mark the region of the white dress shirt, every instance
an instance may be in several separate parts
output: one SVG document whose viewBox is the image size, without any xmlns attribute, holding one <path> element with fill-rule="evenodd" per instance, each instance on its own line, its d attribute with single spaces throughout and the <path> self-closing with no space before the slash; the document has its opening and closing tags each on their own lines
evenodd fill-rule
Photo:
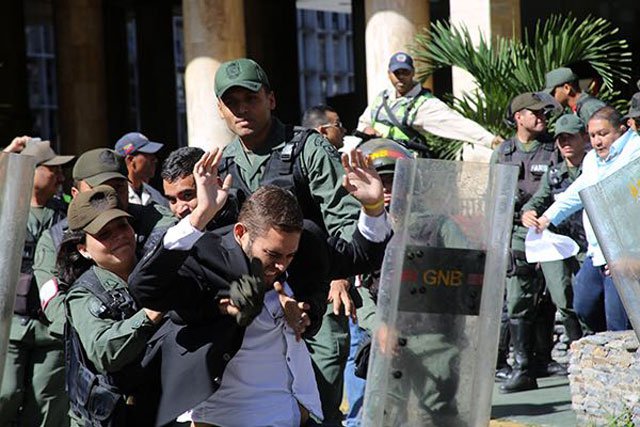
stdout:
<svg viewBox="0 0 640 427">
<path fill-rule="evenodd" d="M 151 186 L 143 182 L 142 187 L 142 193 L 139 195 L 129 183 L 128 190 L 128 200 L 130 204 L 136 204 L 145 206 L 150 204 L 154 202 L 163 206 L 169 208 L 169 204 L 167 199 L 157 190 Z"/>
<path fill-rule="evenodd" d="M 579 193 L 582 189 L 595 184 L 619 170 L 630 162 L 640 157 L 640 137 L 634 130 L 629 130 L 619 138 L 611 144 L 609 155 L 604 160 L 597 156 L 595 150 L 591 150 L 586 154 L 582 164 L 582 173 L 564 192 L 559 194 L 554 202 L 543 215 L 547 217 L 553 225 L 558 225 L 572 214 L 583 208 Z M 587 214 L 583 210 L 583 224 L 588 244 L 587 256 L 592 257 L 594 267 L 603 266 L 606 262 Z"/>
</svg>

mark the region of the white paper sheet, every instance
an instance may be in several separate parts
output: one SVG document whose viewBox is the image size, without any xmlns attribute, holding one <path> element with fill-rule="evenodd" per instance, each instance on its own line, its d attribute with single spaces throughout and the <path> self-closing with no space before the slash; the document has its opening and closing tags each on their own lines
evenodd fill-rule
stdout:
<svg viewBox="0 0 640 427">
<path fill-rule="evenodd" d="M 561 235 L 545 230 L 541 233 L 536 232 L 535 227 L 530 227 L 525 240 L 525 250 L 527 262 L 532 263 L 562 260 L 576 255 L 579 250 L 579 246 L 574 240 L 567 236 Z"/>
</svg>

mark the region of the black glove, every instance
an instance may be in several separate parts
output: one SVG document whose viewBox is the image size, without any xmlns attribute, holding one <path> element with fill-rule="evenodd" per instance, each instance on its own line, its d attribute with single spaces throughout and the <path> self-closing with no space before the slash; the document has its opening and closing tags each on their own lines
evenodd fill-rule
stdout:
<svg viewBox="0 0 640 427">
<path fill-rule="evenodd" d="M 236 316 L 236 322 L 243 327 L 249 325 L 253 320 L 262 310 L 266 288 L 263 279 L 263 271 L 262 264 L 258 258 L 251 259 L 250 274 L 244 275 L 230 284 L 230 298 L 233 305 L 238 308 L 239 312 Z"/>
</svg>

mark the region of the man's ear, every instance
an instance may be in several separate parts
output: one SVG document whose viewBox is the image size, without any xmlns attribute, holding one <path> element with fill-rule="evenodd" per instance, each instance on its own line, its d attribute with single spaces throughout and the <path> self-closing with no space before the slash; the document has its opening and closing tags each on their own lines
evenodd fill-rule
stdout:
<svg viewBox="0 0 640 427">
<path fill-rule="evenodd" d="M 328 127 L 326 126 L 319 126 L 314 129 L 317 131 L 326 138 L 326 137 L 328 133 L 327 131 Z"/>
<path fill-rule="evenodd" d="M 275 110 L 276 106 L 276 101 L 275 94 L 273 90 L 269 90 L 267 95 L 268 99 L 269 105 L 270 110 Z"/>
<path fill-rule="evenodd" d="M 234 237 L 237 243 L 241 246 L 243 246 L 242 243 L 243 245 L 244 240 L 248 239 L 248 231 L 245 225 L 239 222 L 234 225 L 233 230 Z"/>
<path fill-rule="evenodd" d="M 77 194 L 79 194 L 80 191 L 75 187 L 72 186 L 70 190 L 70 191 L 72 198 L 75 198 Z"/>
<path fill-rule="evenodd" d="M 224 120 L 223 109 L 225 107 L 221 99 L 217 97 L 217 105 L 218 109 L 219 117 Z"/>
</svg>

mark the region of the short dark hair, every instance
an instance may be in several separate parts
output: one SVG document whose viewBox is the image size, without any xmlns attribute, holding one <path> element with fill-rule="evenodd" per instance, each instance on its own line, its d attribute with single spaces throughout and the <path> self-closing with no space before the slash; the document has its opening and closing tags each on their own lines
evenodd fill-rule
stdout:
<svg viewBox="0 0 640 427">
<path fill-rule="evenodd" d="M 162 168 L 161 175 L 162 179 L 170 182 L 174 182 L 179 179 L 189 176 L 193 173 L 193 169 L 195 165 L 200 159 L 204 153 L 204 150 L 196 147 L 183 147 L 171 152 L 164 162 Z"/>
<path fill-rule="evenodd" d="M 289 191 L 279 187 L 271 185 L 261 186 L 243 204 L 238 217 L 238 221 L 245 225 L 249 231 L 253 234 L 253 238 L 258 235 L 266 233 L 271 228 L 287 232 L 301 232 L 303 228 L 303 215 L 301 209 L 295 196 Z"/>
<path fill-rule="evenodd" d="M 621 114 L 614 108 L 610 106 L 605 106 L 595 111 L 589 119 L 589 122 L 594 119 L 599 120 L 603 120 L 607 121 L 614 127 L 618 127 L 623 123 Z"/>
<path fill-rule="evenodd" d="M 329 123 L 326 112 L 332 112 L 336 113 L 336 110 L 329 106 L 324 104 L 320 104 L 309 108 L 306 110 L 303 116 L 302 122 L 302 126 L 308 128 L 313 129 L 319 126 L 325 125 Z"/>
</svg>

